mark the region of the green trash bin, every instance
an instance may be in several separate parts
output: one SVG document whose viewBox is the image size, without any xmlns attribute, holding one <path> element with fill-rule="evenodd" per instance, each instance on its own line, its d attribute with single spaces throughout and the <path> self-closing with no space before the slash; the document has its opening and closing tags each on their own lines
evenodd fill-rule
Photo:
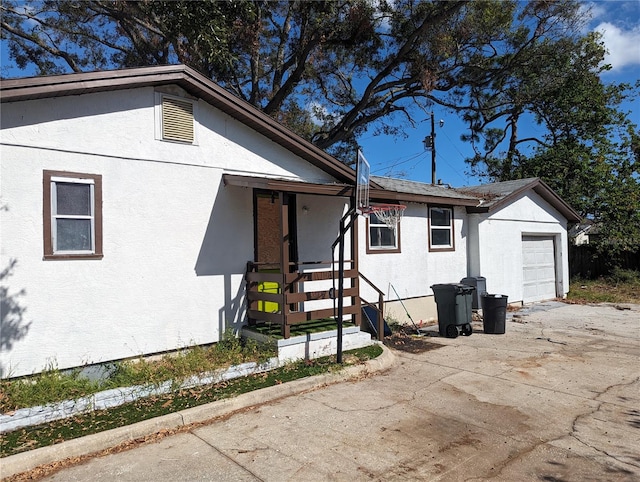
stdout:
<svg viewBox="0 0 640 482">
<path fill-rule="evenodd" d="M 430 287 L 433 290 L 437 307 L 439 332 L 440 336 L 445 336 L 451 338 L 457 338 L 460 329 L 462 335 L 468 336 L 472 334 L 471 322 L 472 318 L 472 303 L 474 287 L 460 283 L 451 283 L 449 284 L 436 284 Z"/>
</svg>

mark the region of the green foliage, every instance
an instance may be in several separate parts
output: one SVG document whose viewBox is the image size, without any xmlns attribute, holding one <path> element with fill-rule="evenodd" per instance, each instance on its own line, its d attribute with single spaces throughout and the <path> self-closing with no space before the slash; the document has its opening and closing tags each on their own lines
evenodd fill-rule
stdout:
<svg viewBox="0 0 640 482">
<path fill-rule="evenodd" d="M 82 375 L 82 370 L 60 371 L 51 367 L 37 375 L 15 379 L 7 379 L 0 381 L 0 408 L 2 412 L 82 397 L 105 389 L 138 385 L 146 385 L 157 386 L 169 380 L 177 387 L 189 377 L 249 361 L 264 362 L 274 355 L 274 348 L 266 346 L 262 346 L 251 340 L 244 341 L 235 336 L 232 331 L 227 331 L 220 342 L 207 348 L 198 346 L 183 350 L 174 354 L 167 354 L 158 359 L 138 359 L 114 363 L 107 377 L 98 381 L 92 381 Z"/>
<path fill-rule="evenodd" d="M 572 280 L 567 298 L 571 301 L 578 303 L 640 303 L 640 272 L 632 270 L 624 270 L 616 269 L 608 276 L 593 280 L 578 279 Z"/>
<path fill-rule="evenodd" d="M 392 333 L 396 333 L 402 331 L 404 326 L 396 318 L 386 313 L 384 318 Z"/>
<path fill-rule="evenodd" d="M 470 127 L 461 137 L 471 142 L 477 155 L 469 160 L 473 171 L 496 181 L 540 176 L 585 218 L 605 223 L 612 239 L 638 238 L 640 205 L 639 145 L 637 128 L 619 108 L 621 102 L 637 94 L 638 85 L 604 85 L 599 76 L 611 67 L 603 64 L 605 47 L 599 34 L 584 32 L 583 25 L 589 14 L 582 1 L 570 0 L 520 2 L 515 0 L 443 1 L 393 0 L 295 1 L 146 1 L 134 2 L 50 0 L 5 1 L 1 4 L 3 41 L 9 46 L 10 57 L 21 69 L 34 64 L 40 74 L 184 62 L 350 165 L 363 134 L 403 137 L 406 124 L 416 125 L 435 104 L 459 114 Z M 536 134 L 523 133 L 522 125 L 537 124 Z"/>
<path fill-rule="evenodd" d="M 63 372 L 51 365 L 42 373 L 34 377 L 25 377 L 16 379 L 0 381 L 0 411 L 4 413 L 18 408 L 41 405 L 54 401 L 79 398 L 85 395 L 100 391 L 100 384 L 79 376 L 79 371 Z"/>
<path fill-rule="evenodd" d="M 491 138 L 490 145 L 495 145 L 525 112 L 538 115 L 531 101 L 542 90 L 570 84 L 567 74 L 580 64 L 583 72 L 596 65 L 603 47 L 595 41 L 584 40 L 580 23 L 584 14 L 578 1 L 520 2 L 514 0 L 450 1 L 385 0 L 376 2 L 364 0 L 298 2 L 280 1 L 149 1 L 133 2 L 49 0 L 6 1 L 2 5 L 2 33 L 9 46 L 11 59 L 21 68 L 35 64 L 39 74 L 173 63 L 188 64 L 273 117 L 280 120 L 324 149 L 330 149 L 350 163 L 359 137 L 367 131 L 402 137 L 402 124 L 419 122 L 434 103 L 462 114 L 470 125 L 469 139 Z"/>
<path fill-rule="evenodd" d="M 219 400 L 236 396 L 251 391 L 306 377 L 320 374 L 340 368 L 335 362 L 335 357 L 325 357 L 318 359 L 293 363 L 268 372 L 236 379 L 213 385 L 192 388 L 154 397 L 139 400 L 107 410 L 91 412 L 66 419 L 52 422 L 34 427 L 28 427 L 3 434 L 3 442 L 0 448 L 0 456 L 4 457 L 18 453 L 115 428 Z M 350 364 L 359 363 L 375 358 L 382 353 L 382 349 L 378 344 L 363 348 L 346 352 L 345 360 L 350 359 Z"/>
<path fill-rule="evenodd" d="M 608 277 L 608 280 L 616 284 L 625 284 L 634 285 L 640 290 L 640 271 L 620 268 L 615 268 L 612 272 Z"/>
</svg>

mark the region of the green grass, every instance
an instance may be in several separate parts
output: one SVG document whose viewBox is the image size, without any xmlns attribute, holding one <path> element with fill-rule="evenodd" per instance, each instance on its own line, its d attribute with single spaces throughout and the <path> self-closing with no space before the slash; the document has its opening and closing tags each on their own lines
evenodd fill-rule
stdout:
<svg viewBox="0 0 640 482">
<path fill-rule="evenodd" d="M 614 270 L 612 274 L 608 276 L 594 280 L 590 280 L 578 279 L 572 280 L 567 298 L 571 301 L 579 303 L 633 303 L 640 304 L 640 272 L 631 270 Z"/>
<path fill-rule="evenodd" d="M 157 385 L 170 380 L 178 387 L 185 379 L 196 374 L 204 373 L 250 361 L 263 362 L 276 355 L 274 347 L 260 344 L 252 340 L 241 340 L 231 333 L 226 333 L 221 341 L 209 347 L 195 347 L 182 350 L 177 353 L 164 355 L 158 360 L 139 359 L 114 363 L 108 366 L 108 376 L 99 381 L 92 381 L 83 376 L 81 370 L 62 371 L 52 367 L 34 376 L 0 380 L 0 412 L 5 413 L 18 409 L 78 398 L 109 389 L 139 385 Z"/>
<path fill-rule="evenodd" d="M 240 394 L 306 377 L 329 372 L 340 369 L 344 366 L 360 363 L 377 357 L 382 353 L 382 349 L 378 344 L 345 352 L 342 365 L 337 365 L 333 356 L 293 363 L 265 373 L 240 378 L 212 385 L 186 389 L 159 396 L 142 399 L 107 410 L 97 411 L 37 426 L 22 428 L 3 435 L 0 450 L 0 457 L 4 457 L 119 427 L 215 401 L 240 395 Z"/>
</svg>

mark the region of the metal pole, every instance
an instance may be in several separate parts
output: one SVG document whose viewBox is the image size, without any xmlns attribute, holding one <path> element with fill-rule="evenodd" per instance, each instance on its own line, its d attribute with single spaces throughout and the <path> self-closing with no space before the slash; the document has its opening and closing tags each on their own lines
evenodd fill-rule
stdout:
<svg viewBox="0 0 640 482">
<path fill-rule="evenodd" d="M 344 299 L 343 301 L 344 292 L 344 238 L 347 231 L 352 227 L 357 215 L 354 209 L 350 209 L 342 218 L 340 222 L 340 231 L 338 236 L 332 245 L 332 254 L 337 246 L 339 247 L 338 291 L 337 296 L 338 297 L 337 316 L 337 363 L 342 363 L 343 314 L 344 310 Z"/>
<path fill-rule="evenodd" d="M 436 160 L 435 129 L 434 114 L 432 111 L 431 116 L 431 135 L 432 147 L 431 149 L 432 153 L 432 185 L 436 185 Z"/>
<path fill-rule="evenodd" d="M 339 244 L 339 259 L 338 294 L 338 305 L 337 328 L 337 355 L 336 362 L 340 365 L 342 362 L 342 349 L 343 327 L 343 309 L 344 299 L 343 301 L 344 287 L 344 237 L 346 229 L 344 223 L 346 217 L 342 217 L 340 225 Z"/>
</svg>

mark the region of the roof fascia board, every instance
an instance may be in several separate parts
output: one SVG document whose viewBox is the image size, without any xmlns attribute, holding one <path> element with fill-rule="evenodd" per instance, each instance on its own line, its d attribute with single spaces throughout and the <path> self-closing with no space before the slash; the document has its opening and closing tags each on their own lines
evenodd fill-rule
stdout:
<svg viewBox="0 0 640 482">
<path fill-rule="evenodd" d="M 223 181 L 225 186 L 233 186 L 266 190 L 296 193 L 322 195 L 344 197 L 351 197 L 354 192 L 354 187 L 350 185 L 340 184 L 320 184 L 280 179 L 227 174 L 223 174 Z"/>
<path fill-rule="evenodd" d="M 86 93 L 109 90 L 113 90 L 174 83 L 184 78 L 186 67 L 181 65 L 163 66 L 67 74 L 14 79 L 4 79 L 0 87 L 0 102 L 12 102 L 64 95 L 78 95 Z"/>
<path fill-rule="evenodd" d="M 577 211 L 576 211 L 568 204 L 543 181 L 539 180 L 538 184 L 534 187 L 534 191 L 542 197 L 555 208 L 562 213 L 567 220 L 571 222 L 580 222 L 582 218 Z"/>
</svg>

